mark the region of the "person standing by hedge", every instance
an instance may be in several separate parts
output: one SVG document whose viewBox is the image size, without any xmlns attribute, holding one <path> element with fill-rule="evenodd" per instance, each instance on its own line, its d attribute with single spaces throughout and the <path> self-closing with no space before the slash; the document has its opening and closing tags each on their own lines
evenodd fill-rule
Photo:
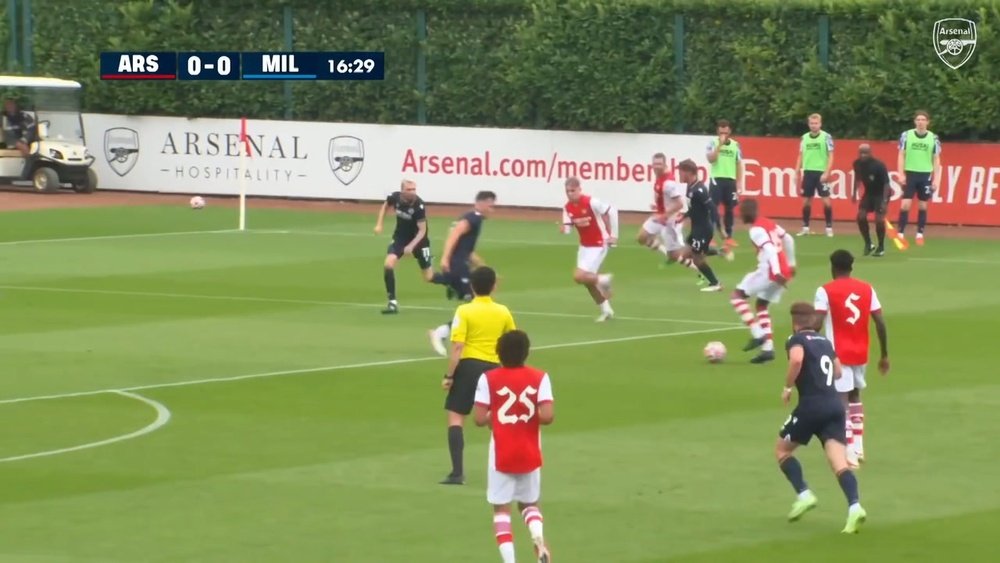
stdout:
<svg viewBox="0 0 1000 563">
<path fill-rule="evenodd" d="M 708 163 L 711 163 L 711 177 L 710 192 L 715 208 L 714 218 L 718 224 L 717 207 L 721 202 L 724 209 L 724 237 L 726 247 L 738 246 L 733 239 L 734 211 L 739 202 L 738 194 L 742 192 L 741 186 L 743 178 L 742 156 L 739 142 L 731 137 L 731 125 L 728 120 L 722 119 L 717 122 L 717 137 L 709 143 L 706 150 Z"/>
<path fill-rule="evenodd" d="M 797 182 L 801 187 L 801 195 L 803 199 L 803 208 L 802 212 L 803 226 L 798 236 L 810 234 L 810 223 L 812 198 L 818 194 L 823 201 L 827 237 L 833 237 L 833 214 L 829 181 L 834 155 L 834 144 L 832 136 L 822 129 L 822 118 L 820 114 L 814 113 L 807 118 L 810 131 L 801 137 L 800 149 L 796 164 Z"/>
<path fill-rule="evenodd" d="M 903 132 L 900 137 L 897 164 L 899 178 L 905 178 L 899 217 L 897 238 L 904 250 L 908 247 L 904 234 L 909 218 L 909 212 L 914 195 L 918 200 L 918 219 L 916 241 L 918 246 L 924 245 L 924 231 L 926 226 L 928 202 L 935 191 L 939 189 L 941 174 L 941 166 L 940 162 L 941 144 L 939 138 L 928 129 L 930 118 L 926 111 L 915 111 L 914 128 Z"/>
</svg>

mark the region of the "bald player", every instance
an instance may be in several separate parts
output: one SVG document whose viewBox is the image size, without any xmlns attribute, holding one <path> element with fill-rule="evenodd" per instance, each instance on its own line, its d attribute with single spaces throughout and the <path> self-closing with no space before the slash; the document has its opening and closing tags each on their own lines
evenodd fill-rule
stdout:
<svg viewBox="0 0 1000 563">
<path fill-rule="evenodd" d="M 884 246 L 886 231 L 886 225 L 885 216 L 889 197 L 891 193 L 890 179 L 886 165 L 880 160 L 874 157 L 869 144 L 863 144 L 859 146 L 858 158 L 854 161 L 853 166 L 855 180 L 851 197 L 852 203 L 858 202 L 858 187 L 863 184 L 865 188 L 858 207 L 857 221 L 860 232 L 865 244 L 864 255 L 884 256 L 885 251 Z M 869 214 L 875 214 L 875 227 L 878 243 L 877 247 L 872 243 L 868 218 Z"/>
</svg>

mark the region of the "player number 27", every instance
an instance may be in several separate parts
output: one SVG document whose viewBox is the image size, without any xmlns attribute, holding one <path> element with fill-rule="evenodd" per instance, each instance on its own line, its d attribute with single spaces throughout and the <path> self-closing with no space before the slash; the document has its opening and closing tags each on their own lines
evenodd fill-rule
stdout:
<svg viewBox="0 0 1000 563">
<path fill-rule="evenodd" d="M 834 364 L 832 359 L 827 355 L 822 355 L 819 361 L 821 371 L 826 377 L 826 384 L 828 387 L 832 385 L 834 376 Z"/>
<path fill-rule="evenodd" d="M 497 411 L 497 419 L 502 424 L 515 424 L 519 422 L 527 422 L 535 415 L 536 409 L 535 404 L 531 397 L 537 394 L 538 390 L 531 386 L 526 387 L 519 395 L 506 386 L 497 391 L 497 394 L 502 397 L 506 397 L 505 401 Z M 527 409 L 527 413 L 519 415 L 511 414 L 510 409 L 518 402 L 523 405 Z"/>
</svg>

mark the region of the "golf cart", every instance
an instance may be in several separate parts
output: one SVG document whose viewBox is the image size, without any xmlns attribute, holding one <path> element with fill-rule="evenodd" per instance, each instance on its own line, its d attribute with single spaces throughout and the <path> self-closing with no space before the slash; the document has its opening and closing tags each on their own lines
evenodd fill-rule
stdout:
<svg viewBox="0 0 1000 563">
<path fill-rule="evenodd" d="M 17 103 L 19 110 L 29 116 L 26 127 L 19 129 L 9 122 L 6 111 L 2 113 L 3 137 L 0 144 L 0 184 L 23 185 L 29 182 L 38 192 L 57 192 L 66 184 L 77 192 L 88 193 L 97 189 L 97 176 L 91 166 L 96 159 L 87 151 L 80 108 L 81 86 L 78 82 L 51 78 L 12 76 L 0 76 L 0 95 Z M 17 146 L 20 141 L 23 149 Z"/>
</svg>

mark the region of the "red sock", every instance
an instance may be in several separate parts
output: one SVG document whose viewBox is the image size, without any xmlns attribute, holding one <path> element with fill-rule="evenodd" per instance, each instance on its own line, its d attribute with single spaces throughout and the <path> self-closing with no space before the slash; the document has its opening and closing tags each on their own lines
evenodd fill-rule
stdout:
<svg viewBox="0 0 1000 563">
<path fill-rule="evenodd" d="M 751 312 L 749 303 L 745 299 L 737 297 L 733 297 L 730 302 L 742 322 L 748 326 L 752 326 L 754 322 L 754 316 Z"/>
<path fill-rule="evenodd" d="M 523 519 L 530 532 L 533 539 L 543 538 L 543 518 L 539 508 L 533 505 L 525 508 L 522 512 Z"/>
<path fill-rule="evenodd" d="M 852 427 L 852 432 L 856 449 L 859 453 L 863 451 L 863 436 L 864 416 L 862 403 L 850 403 L 848 407 L 848 412 L 849 422 Z"/>
<path fill-rule="evenodd" d="M 513 538 L 511 521 L 511 517 L 509 513 L 495 513 L 493 520 L 497 544 L 502 545 L 505 543 L 513 543 Z"/>
</svg>

